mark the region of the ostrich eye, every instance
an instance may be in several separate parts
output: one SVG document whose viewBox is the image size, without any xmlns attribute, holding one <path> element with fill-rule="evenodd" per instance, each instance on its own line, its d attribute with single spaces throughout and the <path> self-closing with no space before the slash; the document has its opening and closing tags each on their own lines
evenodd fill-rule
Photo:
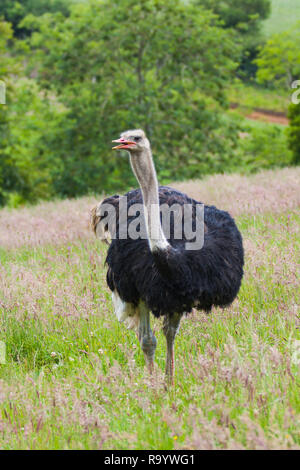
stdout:
<svg viewBox="0 0 300 470">
<path fill-rule="evenodd" d="M 141 137 L 137 136 L 135 138 L 134 136 L 134 141 L 137 142 L 139 142 L 141 139 Z"/>
</svg>

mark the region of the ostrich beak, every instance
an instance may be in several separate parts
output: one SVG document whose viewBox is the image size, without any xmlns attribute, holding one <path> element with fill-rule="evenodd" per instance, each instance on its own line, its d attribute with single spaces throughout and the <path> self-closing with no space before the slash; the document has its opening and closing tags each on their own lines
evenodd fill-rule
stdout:
<svg viewBox="0 0 300 470">
<path fill-rule="evenodd" d="M 132 148 L 132 146 L 136 146 L 136 143 L 132 141 L 127 140 L 122 138 L 119 139 L 111 141 L 113 142 L 121 144 L 116 146 L 115 146 L 111 149 L 123 149 Z"/>
</svg>

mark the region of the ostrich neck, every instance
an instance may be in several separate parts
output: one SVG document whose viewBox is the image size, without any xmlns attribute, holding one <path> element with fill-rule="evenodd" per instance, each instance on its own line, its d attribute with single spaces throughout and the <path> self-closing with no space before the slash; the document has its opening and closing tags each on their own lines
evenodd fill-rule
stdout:
<svg viewBox="0 0 300 470">
<path fill-rule="evenodd" d="M 133 171 L 139 183 L 142 192 L 144 207 L 145 205 L 145 220 L 149 243 L 151 251 L 154 251 L 158 249 L 166 249 L 169 245 L 163 232 L 160 220 L 159 195 L 158 188 L 158 183 L 155 169 L 152 157 L 151 150 L 148 149 L 138 154 L 131 154 L 130 159 Z"/>
</svg>

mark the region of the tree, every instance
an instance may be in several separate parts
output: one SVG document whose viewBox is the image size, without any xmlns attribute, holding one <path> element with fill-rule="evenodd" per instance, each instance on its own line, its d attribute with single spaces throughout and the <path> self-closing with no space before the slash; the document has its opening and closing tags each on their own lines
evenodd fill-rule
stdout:
<svg viewBox="0 0 300 470">
<path fill-rule="evenodd" d="M 6 152 L 9 139 L 8 106 L 5 104 L 0 104 L 0 205 L 4 203 L 6 198 L 6 192 L 12 188 L 17 177 L 15 168 L 11 156 Z M 0 20 L 0 80 L 5 84 L 6 92 L 6 102 L 9 101 L 11 94 L 11 86 L 8 75 L 14 71 L 14 63 L 12 59 L 7 56 L 7 45 L 10 40 L 12 40 L 13 32 L 10 24 Z"/>
<path fill-rule="evenodd" d="M 274 86 L 285 86 L 290 88 L 292 82 L 300 77 L 300 51 L 299 47 L 300 35 L 300 23 L 297 23 L 297 25 L 289 31 L 273 35 L 262 48 L 256 61 L 258 67 L 257 78 L 260 83 L 268 83 Z"/>
<path fill-rule="evenodd" d="M 289 115 L 290 123 L 288 131 L 288 136 L 289 146 L 293 153 L 293 161 L 296 165 L 300 163 L 300 103 L 296 104 L 292 103 L 289 108 Z"/>
<path fill-rule="evenodd" d="M 20 66 L 16 65 L 17 60 L 7 54 L 8 47 L 14 43 L 11 24 L 0 20 L 0 80 L 6 84 L 6 105 L 0 104 L 0 206 L 6 204 L 14 205 L 21 202 L 28 201 L 34 202 L 40 198 L 46 199 L 53 194 L 53 188 L 50 171 L 50 165 L 56 166 L 60 164 L 54 159 L 49 163 L 47 149 L 44 139 L 47 133 L 51 133 L 60 126 L 64 111 L 61 106 L 49 99 L 38 87 L 33 79 L 19 78 L 21 74 Z"/>
<path fill-rule="evenodd" d="M 62 166 L 53 169 L 53 183 L 59 195 L 72 196 L 90 191 L 99 191 L 125 188 L 134 181 L 126 160 L 112 157 L 109 143 L 120 131 L 133 127 L 143 127 L 152 141 L 155 150 L 157 166 L 162 180 L 198 176 L 202 173 L 221 171 L 226 163 L 230 161 L 236 141 L 236 129 L 229 121 L 223 118 L 222 109 L 226 104 L 225 87 L 236 66 L 234 59 L 237 52 L 232 33 L 221 28 L 215 15 L 199 8 L 194 2 L 183 2 L 179 0 L 126 0 L 119 2 L 91 0 L 72 8 L 70 17 L 63 20 L 51 15 L 44 16 L 42 20 L 31 17 L 24 21 L 24 26 L 35 29 L 30 42 L 36 53 L 33 65 L 40 64 L 38 79 L 42 87 L 47 87 L 67 111 L 63 125 L 47 138 L 49 154 L 58 156 Z"/>
<path fill-rule="evenodd" d="M 3 17 L 6 21 L 11 23 L 17 37 L 21 37 L 30 33 L 30 30 L 18 27 L 23 18 L 29 14 L 32 14 L 38 16 L 48 12 L 60 12 L 66 16 L 68 12 L 69 7 L 73 0 L 21 0 L 17 1 L 7 0 L 1 0 L 0 9 L 0 18 Z"/>
<path fill-rule="evenodd" d="M 199 3 L 207 8 L 212 10 L 219 15 L 227 28 L 234 28 L 238 30 L 242 33 L 246 33 L 250 30 L 257 32 L 260 22 L 268 17 L 271 11 L 271 4 L 270 0 L 243 0 L 242 2 L 239 0 L 225 0 L 221 1 L 217 0 L 198 0 Z"/>
<path fill-rule="evenodd" d="M 233 28 L 238 34 L 237 40 L 241 41 L 241 55 L 239 61 L 240 63 L 238 73 L 242 78 L 254 78 L 256 73 L 257 68 L 254 62 L 253 62 L 257 55 L 259 46 L 264 42 L 261 32 L 261 27 L 262 21 L 266 19 L 269 15 L 271 10 L 271 1 L 269 0 L 216 0 L 198 0 L 199 4 L 211 9 L 217 14 L 223 22 L 224 28 Z"/>
</svg>

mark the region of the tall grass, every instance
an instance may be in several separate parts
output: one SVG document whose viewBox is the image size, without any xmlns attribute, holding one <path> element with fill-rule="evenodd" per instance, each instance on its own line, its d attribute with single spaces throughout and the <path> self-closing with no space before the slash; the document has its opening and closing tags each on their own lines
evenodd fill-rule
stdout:
<svg viewBox="0 0 300 470">
<path fill-rule="evenodd" d="M 255 83 L 251 84 L 246 84 L 236 79 L 228 90 L 228 98 L 230 102 L 238 105 L 238 110 L 243 114 L 248 114 L 253 110 L 258 108 L 278 112 L 287 113 L 288 107 L 290 103 L 291 92 L 288 90 L 280 88 L 276 89 L 270 89 Z"/>
<path fill-rule="evenodd" d="M 176 186 L 201 200 L 231 210 L 244 236 L 246 255 L 245 278 L 238 299 L 227 310 L 215 309 L 209 316 L 196 311 L 183 320 L 176 344 L 176 383 L 173 389 L 165 391 L 163 379 L 165 348 L 160 321 L 153 321 L 158 342 L 155 373 L 150 377 L 144 367 L 144 360 L 135 334 L 117 323 L 105 281 L 105 250 L 92 236 L 87 228 L 88 208 L 94 202 L 92 198 L 54 203 L 44 203 L 33 208 L 0 211 L 0 239 L 2 245 L 0 271 L 0 339 L 6 343 L 8 361 L 0 366 L 0 449 L 127 449 L 208 449 L 221 448 L 246 449 L 299 448 L 299 392 L 297 384 L 300 352 L 297 326 L 299 301 L 297 285 L 297 259 L 299 255 L 299 187 L 300 173 L 297 168 L 261 173 L 251 177 L 217 176 Z"/>
</svg>

